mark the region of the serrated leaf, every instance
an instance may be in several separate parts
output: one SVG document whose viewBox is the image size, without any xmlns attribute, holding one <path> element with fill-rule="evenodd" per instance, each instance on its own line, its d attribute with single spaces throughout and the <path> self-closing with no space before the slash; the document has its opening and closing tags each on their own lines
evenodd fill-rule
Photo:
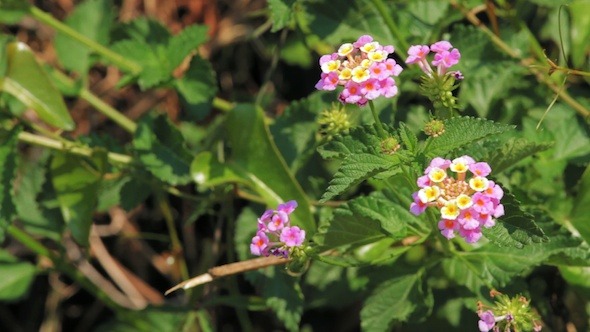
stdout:
<svg viewBox="0 0 590 332">
<path fill-rule="evenodd" d="M 341 136 L 337 136 L 331 141 L 319 147 L 318 151 L 324 159 L 342 159 L 349 155 L 367 152 L 376 151 L 380 146 L 381 140 L 377 134 L 373 126 L 368 125 L 352 128 L 349 133 Z"/>
<path fill-rule="evenodd" d="M 51 173 L 53 186 L 55 189 L 62 214 L 67 227 L 71 232 L 73 237 L 80 245 L 87 246 L 93 214 L 96 207 L 98 196 L 98 192 L 103 175 L 106 170 L 107 161 L 106 152 L 98 150 L 93 153 L 92 157 L 84 157 L 78 156 L 64 152 L 58 152 L 54 154 L 51 163 Z"/>
<path fill-rule="evenodd" d="M 173 70 L 179 66 L 185 58 L 189 55 L 208 39 L 208 27 L 203 25 L 191 25 L 186 27 L 179 33 L 171 37 L 168 43 L 167 50 L 167 57 L 169 65 L 169 69 Z"/>
<path fill-rule="evenodd" d="M 403 209 L 398 205 L 388 200 L 376 197 L 374 196 L 361 197 L 349 202 L 348 206 L 353 213 L 379 222 L 380 226 L 384 231 L 388 232 L 391 237 L 396 239 L 400 239 L 406 237 L 406 226 L 407 222 L 404 218 L 407 212 L 407 209 Z"/>
<path fill-rule="evenodd" d="M 115 17 L 112 0 L 86 0 L 75 7 L 73 11 L 65 20 L 65 24 L 86 37 L 103 45 L 107 45 L 109 41 L 109 32 Z M 54 45 L 60 62 L 64 68 L 77 72 L 80 76 L 86 76 L 88 69 L 92 65 L 90 57 L 92 50 L 78 41 L 58 31 L 56 35 Z"/>
<path fill-rule="evenodd" d="M 492 135 L 496 135 L 514 129 L 514 126 L 497 123 L 487 120 L 468 117 L 455 117 L 444 121 L 445 129 L 444 133 L 438 137 L 428 139 L 432 141 L 425 151 L 428 155 L 435 156 L 443 156 L 452 151 Z"/>
<path fill-rule="evenodd" d="M 576 228 L 582 237 L 588 243 L 590 243 L 590 224 L 588 221 L 588 216 L 590 216 L 590 166 L 588 166 L 584 172 L 578 184 L 578 193 L 574 199 L 573 207 L 569 217 L 572 226 Z"/>
<path fill-rule="evenodd" d="M 58 241 L 63 231 L 64 223 L 58 204 L 52 204 L 56 199 L 56 195 L 51 183 L 48 170 L 49 158 L 49 152 L 46 151 L 39 156 L 37 160 L 29 160 L 22 157 L 19 163 L 19 171 L 18 183 L 15 187 L 15 191 L 14 200 L 16 207 L 19 220 L 23 225 L 26 231 L 32 234 L 39 235 Z"/>
<path fill-rule="evenodd" d="M 16 258 L 6 251 L 0 249 L 0 300 L 15 300 L 24 296 L 28 291 L 33 281 L 36 274 L 36 270 L 35 266 L 25 261 L 18 261 Z"/>
<path fill-rule="evenodd" d="M 401 160 L 399 154 L 389 155 L 376 155 L 365 153 L 359 154 L 352 154 L 345 158 L 330 183 L 321 199 L 322 202 L 329 200 L 358 184 L 362 181 L 381 172 L 384 172 L 392 169 L 396 166 L 400 164 Z"/>
<path fill-rule="evenodd" d="M 12 223 L 13 219 L 16 214 L 16 208 L 13 196 L 13 184 L 16 174 L 17 165 L 16 161 L 18 154 L 17 148 L 18 136 L 22 129 L 20 126 L 16 126 L 8 132 L 0 133 L 0 162 L 0 189 L 0 243 L 4 238 L 5 232 L 8 227 Z"/>
<path fill-rule="evenodd" d="M 401 122 L 400 123 L 398 132 L 402 142 L 408 151 L 410 151 L 414 155 L 417 151 L 418 143 L 418 139 L 416 135 L 410 129 L 405 123 Z"/>
<path fill-rule="evenodd" d="M 485 159 L 491 167 L 494 173 L 497 174 L 516 164 L 524 159 L 537 153 L 548 149 L 553 145 L 550 143 L 538 143 L 529 141 L 523 138 L 512 138 L 497 150 L 493 152 Z"/>
<path fill-rule="evenodd" d="M 43 121 L 53 126 L 66 130 L 70 130 L 74 129 L 75 125 L 58 90 L 53 86 L 46 73 L 37 62 L 32 52 L 26 44 L 19 42 L 12 42 L 7 45 L 7 70 L 5 76 L 0 82 L 0 89 L 16 97 L 21 102 L 34 110 Z"/>
<path fill-rule="evenodd" d="M 148 171 L 163 182 L 175 185 L 190 183 L 190 167 L 193 157 L 185 146 L 184 139 L 179 131 L 170 121 L 165 114 L 158 115 L 150 114 L 141 119 L 138 123 L 137 129 L 134 135 L 133 146 L 140 162 L 145 166 Z"/>
<path fill-rule="evenodd" d="M 113 45 L 111 49 L 120 54 L 125 54 L 126 57 L 142 65 L 142 70 L 138 78 L 138 83 L 143 91 L 144 90 L 153 87 L 165 81 L 170 78 L 170 73 L 165 65 L 158 56 L 156 50 L 146 43 L 134 40 L 123 40 Z M 162 50 L 165 50 L 162 45 Z"/>
<path fill-rule="evenodd" d="M 273 21 L 271 32 L 275 32 L 289 25 L 292 20 L 292 7 L 296 0 L 268 0 L 268 6 L 270 10 L 271 17 Z"/>
<path fill-rule="evenodd" d="M 254 189 L 265 198 L 265 201 L 269 207 L 274 208 L 280 203 L 290 200 L 296 200 L 299 205 L 293 214 L 293 223 L 303 228 L 311 235 L 315 229 L 315 222 L 311 213 L 309 203 L 301 187 L 290 173 L 276 146 L 271 138 L 269 130 L 265 123 L 262 110 L 252 105 L 239 104 L 228 115 L 226 122 L 226 132 L 232 152 L 228 162 L 234 170 L 238 170 L 243 174 L 248 174 L 249 179 L 256 184 Z"/>
<path fill-rule="evenodd" d="M 217 92 L 217 87 L 216 76 L 210 63 L 197 55 L 191 59 L 190 65 L 184 76 L 179 79 L 174 81 L 176 88 L 181 96 L 183 101 L 188 106 L 189 116 L 193 113 L 199 113 L 193 118 L 203 118 L 210 110 L 211 103 Z"/>
<path fill-rule="evenodd" d="M 266 300 L 267 305 L 274 311 L 279 319 L 284 323 L 286 328 L 290 331 L 299 331 L 299 325 L 303 312 L 303 295 L 297 279 L 284 273 L 277 273 L 275 268 L 275 275 L 264 282 L 263 295 Z"/>
<path fill-rule="evenodd" d="M 364 197 L 359 197 L 336 209 L 332 218 L 329 222 L 321 225 L 318 230 L 318 234 L 314 238 L 314 242 L 327 249 L 336 248 L 342 246 L 356 247 L 383 239 L 388 235 L 382 228 L 380 221 L 354 212 L 351 207 L 358 201 L 368 200 Z M 362 209 L 363 202 L 356 210 L 361 210 L 364 214 L 368 213 Z"/>
<path fill-rule="evenodd" d="M 549 235 L 549 242 L 543 243 L 532 243 L 516 250 L 512 247 L 500 247 L 489 244 L 469 252 L 458 252 L 452 257 L 443 260 L 443 268 L 448 277 L 465 286 L 475 293 L 487 292 L 489 289 L 503 287 L 514 277 L 521 274 L 546 261 L 549 257 L 566 252 L 571 248 L 577 248 L 580 244 L 580 240 L 564 232 L 562 233 Z"/>
<path fill-rule="evenodd" d="M 416 311 L 423 312 L 429 312 L 433 305 L 433 298 L 430 289 L 422 282 L 422 272 L 418 273 L 402 276 L 386 281 L 374 290 L 370 297 L 368 297 L 360 313 L 361 319 L 361 326 L 363 331 L 389 331 L 395 322 L 408 322 Z"/>
<path fill-rule="evenodd" d="M 534 221 L 534 215 L 524 212 L 519 206 L 522 204 L 511 194 L 506 192 L 500 203 L 504 204 L 505 214 L 506 215 L 497 220 L 496 225 L 488 229 L 483 230 L 484 235 L 492 242 L 497 245 L 503 247 L 512 247 L 520 249 L 524 246 L 533 243 L 538 243 L 547 242 L 548 238 L 543 231 Z"/>
</svg>

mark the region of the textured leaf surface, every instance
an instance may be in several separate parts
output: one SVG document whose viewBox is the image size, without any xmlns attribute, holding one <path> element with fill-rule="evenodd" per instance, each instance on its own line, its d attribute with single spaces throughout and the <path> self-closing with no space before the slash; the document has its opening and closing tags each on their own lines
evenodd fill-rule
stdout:
<svg viewBox="0 0 590 332">
<path fill-rule="evenodd" d="M 430 290 L 425 287 L 422 281 L 421 273 L 417 273 L 394 278 L 383 283 L 373 291 L 370 297 L 368 297 L 361 311 L 361 326 L 363 331 L 389 331 L 394 322 L 408 322 L 416 311 L 425 312 L 429 312 L 433 304 L 433 298 Z"/>
<path fill-rule="evenodd" d="M 290 200 L 297 200 L 299 205 L 293 215 L 294 224 L 303 227 L 311 235 L 316 227 L 307 198 L 300 186 L 289 172 L 287 166 L 271 138 L 269 130 L 264 121 L 263 111 L 251 105 L 242 104 L 235 107 L 228 115 L 226 123 L 227 136 L 232 150 L 230 164 L 233 169 L 238 169 L 242 174 L 249 173 L 249 180 L 255 183 L 255 189 L 262 195 L 266 195 L 266 202 L 269 207 L 274 208 L 280 203 Z"/>
<path fill-rule="evenodd" d="M 387 171 L 400 164 L 400 159 L 399 154 L 389 155 L 382 155 L 382 156 L 365 153 L 359 154 L 352 154 L 345 158 L 325 192 L 320 201 L 327 201 L 358 184 L 362 181 L 381 172 Z"/>
<path fill-rule="evenodd" d="M 341 207 L 335 210 L 333 217 L 330 221 L 321 225 L 314 240 L 319 245 L 328 249 L 344 246 L 356 247 L 362 245 L 378 241 L 386 237 L 401 238 L 405 236 L 406 230 L 405 225 L 407 221 L 403 219 L 403 214 L 397 211 L 400 207 L 391 202 L 374 197 L 360 197 L 350 201 Z"/>
<path fill-rule="evenodd" d="M 454 150 L 489 136 L 499 134 L 513 129 L 514 126 L 496 123 L 492 121 L 468 117 L 455 117 L 445 121 L 445 132 L 437 138 L 428 138 L 433 141 L 424 152 L 433 156 L 442 156 Z"/>
<path fill-rule="evenodd" d="M 21 132 L 22 128 L 18 126 L 7 132 L 0 132 L 0 217 L 0 243 L 4 238 L 5 231 L 10 224 L 11 224 L 16 213 L 16 208 L 13 196 L 13 184 L 16 174 L 17 165 L 16 161 L 17 157 L 17 152 L 18 134 Z"/>
<path fill-rule="evenodd" d="M 91 158 L 82 157 L 62 152 L 58 152 L 53 157 L 51 164 L 51 168 L 52 182 L 55 189 L 62 214 L 67 227 L 71 232 L 74 239 L 80 244 L 85 246 L 88 245 L 88 239 L 94 211 L 96 207 L 101 180 L 106 168 L 106 153 L 102 152 L 95 152 Z"/>
<path fill-rule="evenodd" d="M 521 161 L 525 158 L 533 155 L 539 152 L 544 151 L 550 148 L 553 145 L 549 143 L 539 143 L 531 142 L 525 139 L 514 138 L 510 140 L 497 150 L 491 153 L 489 157 L 485 158 L 491 167 L 495 175 L 514 165 Z"/>
<path fill-rule="evenodd" d="M 190 182 L 190 165 L 193 158 L 191 154 L 185 146 L 184 139 L 180 132 L 169 120 L 165 115 L 153 115 L 151 114 L 142 118 L 139 123 L 133 139 L 133 146 L 141 163 L 145 166 L 148 171 L 161 181 L 175 185 L 180 184 L 185 184 Z"/>
<path fill-rule="evenodd" d="M 5 250 L 0 250 L 0 300 L 15 300 L 24 296 L 28 291 L 33 281 L 36 274 L 36 270 L 35 266 L 27 262 L 23 262 L 19 261 L 13 256 Z"/>
<path fill-rule="evenodd" d="M 274 311 L 279 319 L 284 323 L 286 328 L 290 331 L 299 331 L 299 325 L 303 312 L 303 295 L 297 279 L 284 273 L 279 273 L 275 267 L 275 275 L 264 282 L 263 295 L 265 297 L 267 305 Z"/>
<path fill-rule="evenodd" d="M 292 7 L 296 0 L 269 0 L 268 4 L 273 22 L 273 26 L 270 32 L 275 32 L 289 25 L 292 19 Z"/>
<path fill-rule="evenodd" d="M 67 25 L 86 37 L 103 45 L 107 45 L 109 41 L 109 33 L 115 18 L 112 0 L 86 0 L 75 7 L 73 11 L 65 21 Z M 88 69 L 92 65 L 90 57 L 92 50 L 86 46 L 66 35 L 58 32 L 55 38 L 55 48 L 61 64 L 65 69 L 76 71 L 79 75 L 86 76 Z"/>
<path fill-rule="evenodd" d="M 534 221 L 534 216 L 521 210 L 519 207 L 521 204 L 514 196 L 507 192 L 502 199 L 505 210 L 505 216 L 501 217 L 491 229 L 484 229 L 484 235 L 495 244 L 499 246 L 505 246 L 517 248 L 521 248 L 526 244 L 546 242 L 549 240 L 540 227 Z"/>
<path fill-rule="evenodd" d="M 571 223 L 578 231 L 588 244 L 590 241 L 590 224 L 589 220 L 590 212 L 590 166 L 588 166 L 582 176 L 578 185 L 580 190 L 574 200 L 574 204 L 570 216 Z"/>
<path fill-rule="evenodd" d="M 191 59 L 190 65 L 184 76 L 179 79 L 174 81 L 177 89 L 186 104 L 188 104 L 188 110 L 192 113 L 197 112 L 197 118 L 202 117 L 200 114 L 206 114 L 211 109 L 210 105 L 217 92 L 217 82 L 215 73 L 210 63 L 197 55 Z"/>
<path fill-rule="evenodd" d="M 380 144 L 381 140 L 378 136 L 373 126 L 366 125 L 353 128 L 349 134 L 335 137 L 333 140 L 319 147 L 318 151 L 323 158 L 328 159 L 341 159 L 352 154 L 375 151 L 380 148 Z"/>
<path fill-rule="evenodd" d="M 37 62 L 32 52 L 26 44 L 19 42 L 14 42 L 7 45 L 7 70 L 3 81 L 0 81 L 1 89 L 16 97 L 24 104 L 36 111 L 37 115 L 45 122 L 53 126 L 66 130 L 72 130 L 75 125 L 58 90 L 52 85 L 46 73 Z"/>
<path fill-rule="evenodd" d="M 529 244 L 518 250 L 512 247 L 499 247 L 492 245 L 488 245 L 469 252 L 456 253 L 454 257 L 443 260 L 443 268 L 448 277 L 465 286 L 475 293 L 486 292 L 491 288 L 504 287 L 513 277 L 521 274 L 540 264 L 550 256 L 568 252 L 569 248 L 576 248 L 580 245 L 580 241 L 572 237 L 571 234 L 560 233 L 549 236 L 549 242 Z"/>
<path fill-rule="evenodd" d="M 185 28 L 179 35 L 172 36 L 166 27 L 153 19 L 139 18 L 122 26 L 120 30 L 124 37 L 112 45 L 113 50 L 136 62 L 142 66 L 142 70 L 138 78 L 138 83 L 143 90 L 163 83 L 172 78 L 172 73 L 190 53 L 207 39 L 207 27 L 195 25 Z"/>
</svg>

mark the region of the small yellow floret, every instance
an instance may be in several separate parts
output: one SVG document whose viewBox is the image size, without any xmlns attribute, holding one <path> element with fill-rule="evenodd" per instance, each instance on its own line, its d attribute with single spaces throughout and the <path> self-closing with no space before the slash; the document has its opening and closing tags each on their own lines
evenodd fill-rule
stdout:
<svg viewBox="0 0 590 332">
<path fill-rule="evenodd" d="M 352 76 L 352 72 L 351 69 L 347 68 L 345 68 L 340 72 L 339 77 L 339 79 L 342 80 L 350 80 Z"/>
<path fill-rule="evenodd" d="M 466 209 L 472 206 L 473 204 L 472 198 L 469 196 L 464 194 L 460 194 L 456 199 L 457 206 L 462 210 Z"/>
<path fill-rule="evenodd" d="M 322 72 L 327 73 L 333 72 L 334 71 L 338 71 L 339 67 L 340 69 L 341 64 L 340 60 L 333 60 L 325 63 L 321 65 Z"/>
<path fill-rule="evenodd" d="M 338 50 L 338 55 L 341 56 L 346 56 L 350 54 L 354 49 L 353 45 L 350 43 L 344 43 L 346 44 L 342 44 Z"/>
<path fill-rule="evenodd" d="M 439 198 L 440 194 L 441 194 L 440 189 L 439 187 L 435 186 L 428 186 L 430 187 L 425 187 L 420 190 L 419 189 L 418 196 L 419 198 L 422 203 L 425 203 L 432 202 Z"/>
<path fill-rule="evenodd" d="M 470 188 L 478 192 L 481 192 L 486 190 L 489 186 L 489 181 L 487 178 L 478 176 L 470 179 L 469 184 Z"/>
<path fill-rule="evenodd" d="M 454 220 L 458 217 L 460 213 L 460 209 L 457 205 L 455 200 L 451 200 L 446 203 L 445 204 L 441 209 L 441 216 L 443 219 L 447 219 Z"/>
<path fill-rule="evenodd" d="M 429 179 L 433 182 L 438 183 L 442 182 L 447 176 L 446 172 L 442 169 L 438 168 L 434 167 L 436 168 L 431 169 L 428 175 Z"/>
<path fill-rule="evenodd" d="M 360 66 L 356 67 L 352 70 L 352 81 L 356 82 L 357 83 L 361 83 L 369 79 L 370 77 L 370 73 L 367 69 Z"/>
</svg>

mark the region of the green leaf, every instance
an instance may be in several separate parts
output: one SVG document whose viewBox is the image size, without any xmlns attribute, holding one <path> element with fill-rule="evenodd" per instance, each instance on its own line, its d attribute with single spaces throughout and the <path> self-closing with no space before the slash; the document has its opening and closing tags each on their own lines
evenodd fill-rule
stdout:
<svg viewBox="0 0 590 332">
<path fill-rule="evenodd" d="M 401 239 L 406 236 L 406 229 L 408 210 L 390 201 L 376 195 L 371 195 L 373 196 L 361 197 L 350 202 L 349 205 L 350 209 L 354 214 L 365 217 L 378 222 L 383 230 L 389 233 L 392 238 Z"/>
<path fill-rule="evenodd" d="M 144 90 L 156 86 L 170 78 L 170 73 L 167 67 L 162 63 L 155 50 L 150 45 L 134 40 L 126 40 L 115 43 L 112 47 L 112 50 L 120 54 L 125 54 L 126 57 L 138 63 L 142 66 L 142 70 L 138 78 L 138 83 L 141 89 Z M 165 49 L 163 46 L 159 49 L 163 52 Z"/>
<path fill-rule="evenodd" d="M 200 119 L 209 113 L 212 100 L 215 96 L 217 92 L 217 83 L 215 73 L 210 63 L 197 55 L 191 59 L 190 66 L 184 75 L 179 79 L 174 81 L 176 88 L 181 96 L 184 103 L 187 104 L 189 113 L 197 113 L 193 118 Z"/>
<path fill-rule="evenodd" d="M 36 269 L 34 265 L 24 261 L 20 261 L 5 250 L 0 249 L 0 300 L 16 300 L 24 296 L 28 292 L 36 274 Z"/>
<path fill-rule="evenodd" d="M 74 129 L 75 125 L 58 90 L 53 86 L 45 72 L 37 62 L 32 52 L 26 44 L 19 42 L 13 42 L 8 44 L 7 49 L 7 70 L 6 75 L 0 82 L 0 89 L 14 96 L 27 106 L 35 110 L 40 118 L 47 123 L 58 128 L 66 130 L 70 130 Z"/>
<path fill-rule="evenodd" d="M 388 155 L 376 155 L 365 153 L 359 154 L 352 154 L 345 158 L 325 192 L 321 199 L 322 202 L 327 201 L 358 184 L 362 181 L 379 173 L 387 171 L 392 169 L 401 163 L 400 154 Z"/>
<path fill-rule="evenodd" d="M 571 52 L 572 60 L 574 68 L 587 68 L 588 45 L 590 41 L 590 17 L 584 14 L 590 10 L 590 3 L 586 1 L 579 1 L 573 1 L 565 8 L 568 8 L 571 16 L 571 41 L 572 39 Z"/>
<path fill-rule="evenodd" d="M 342 246 L 356 247 L 383 239 L 388 235 L 381 226 L 381 222 L 383 215 L 376 211 L 369 212 L 363 207 L 371 203 L 365 201 L 373 199 L 366 197 L 359 197 L 336 209 L 332 218 L 328 223 L 323 224 L 318 228 L 318 232 L 314 238 L 314 242 L 323 248 L 328 249 L 336 248 Z M 359 214 L 359 209 L 363 214 Z"/>
<path fill-rule="evenodd" d="M 8 132 L 0 132 L 0 161 L 0 243 L 4 239 L 5 231 L 12 222 L 16 213 L 16 208 L 13 196 L 13 182 L 16 176 L 17 165 L 16 161 L 18 154 L 17 148 L 18 136 L 22 129 L 20 126 L 16 126 Z"/>
<path fill-rule="evenodd" d="M 30 6 L 31 6 L 27 1 L 17 0 L 0 0 L 0 22 L 7 24 L 16 24 L 21 21 L 23 17 L 27 14 Z"/>
<path fill-rule="evenodd" d="M 405 322 L 414 317 L 419 317 L 418 313 L 427 316 L 431 309 L 434 303 L 433 297 L 431 291 L 424 283 L 422 279 L 422 272 L 401 276 L 394 278 L 383 283 L 373 291 L 370 297 L 368 297 L 360 313 L 361 319 L 361 326 L 363 331 L 390 331 L 392 326 L 396 322 Z"/>
<path fill-rule="evenodd" d="M 273 24 L 271 32 L 275 32 L 285 27 L 290 25 L 292 20 L 292 7 L 296 0 L 268 0 L 268 6 L 270 10 L 272 21 L 273 19 Z"/>
<path fill-rule="evenodd" d="M 279 319 L 284 323 L 286 328 L 290 331 L 299 331 L 299 325 L 303 312 L 303 294 L 297 278 L 288 275 L 275 268 L 274 271 L 274 276 L 268 277 L 263 284 L 263 296 L 266 300 L 267 305 L 274 311 Z"/>
<path fill-rule="evenodd" d="M 296 200 L 299 205 L 293 214 L 294 224 L 304 228 L 311 236 L 315 228 L 315 223 L 311 213 L 309 203 L 302 189 L 290 173 L 283 159 L 271 138 L 269 130 L 264 121 L 264 115 L 261 109 L 247 104 L 239 104 L 228 114 L 226 122 L 226 132 L 232 152 L 228 163 L 232 169 L 237 170 L 243 174 L 248 174 L 249 180 L 256 184 L 254 188 L 265 200 L 268 206 L 275 208 L 280 203 L 290 200 Z"/>
<path fill-rule="evenodd" d="M 571 223 L 585 240 L 586 242 L 590 243 L 590 224 L 588 221 L 588 217 L 590 214 L 590 166 L 588 166 L 584 172 L 578 184 L 578 193 L 575 197 L 573 207 L 569 218 Z"/>
<path fill-rule="evenodd" d="M 208 39 L 208 27 L 203 25 L 191 25 L 186 27 L 179 33 L 171 37 L 168 43 L 167 50 L 167 61 L 169 70 L 172 71 L 178 67 L 183 61 L 189 55 Z M 213 77 L 213 87 L 216 87 L 216 82 Z M 207 69 L 211 70 L 210 64 Z"/>
<path fill-rule="evenodd" d="M 270 128 L 272 134 L 276 141 L 277 146 L 290 168 L 295 171 L 301 167 L 306 155 L 313 152 L 316 139 L 316 134 L 320 127 L 316 120 L 318 114 L 325 109 L 331 107 L 330 101 L 335 100 L 335 95 L 323 93 L 314 93 L 308 97 L 297 101 L 292 102 Z"/>
<path fill-rule="evenodd" d="M 455 117 L 444 121 L 445 132 L 437 138 L 430 137 L 431 143 L 424 152 L 431 156 L 443 156 L 455 150 L 489 136 L 499 134 L 514 129 L 514 126 L 496 123 L 492 121 L 468 117 Z"/>
<path fill-rule="evenodd" d="M 505 211 L 505 215 L 496 221 L 496 225 L 488 229 L 483 230 L 485 236 L 492 242 L 497 245 L 502 247 L 506 246 L 520 249 L 525 245 L 536 243 L 547 242 L 548 238 L 534 221 L 534 216 L 521 210 L 520 207 L 521 203 L 511 194 L 506 192 L 501 202 L 504 206 Z"/>
<path fill-rule="evenodd" d="M 86 0 L 75 7 L 73 11 L 64 22 L 70 27 L 86 37 L 103 45 L 109 44 L 109 35 L 111 27 L 115 19 L 115 14 L 112 0 Z M 64 68 L 74 71 L 85 77 L 89 68 L 92 64 L 90 57 L 93 52 L 93 50 L 68 36 L 58 31 L 55 38 L 54 46 L 60 62 Z"/>
<path fill-rule="evenodd" d="M 417 152 L 418 144 L 418 139 L 415 133 L 411 131 L 409 127 L 404 123 L 400 121 L 398 133 L 401 139 L 407 150 L 414 154 Z"/>
<path fill-rule="evenodd" d="M 497 150 L 493 152 L 485 159 L 491 167 L 495 175 L 498 174 L 521 161 L 527 157 L 531 156 L 539 152 L 549 149 L 553 144 L 549 143 L 535 143 L 523 138 L 512 138 Z"/>
<path fill-rule="evenodd" d="M 336 137 L 331 141 L 319 147 L 318 151 L 324 159 L 343 159 L 352 154 L 357 154 L 367 152 L 375 152 L 379 149 L 381 140 L 377 134 L 373 126 L 369 125 L 363 125 L 365 126 L 354 127 L 348 134 Z"/>
<path fill-rule="evenodd" d="M 255 186 L 254 182 L 249 179 L 249 175 L 246 173 L 240 173 L 240 169 L 234 169 L 229 165 L 220 163 L 208 150 L 200 153 L 196 156 L 191 164 L 190 170 L 193 181 L 200 186 L 211 187 L 226 183 L 240 183 L 251 186 Z"/>
<path fill-rule="evenodd" d="M 151 113 L 139 120 L 137 129 L 134 135 L 133 144 L 134 149 L 140 161 L 146 168 L 149 172 L 162 181 L 173 185 L 190 183 L 190 165 L 193 158 L 191 154 L 185 146 L 184 139 L 179 131 L 164 114 L 156 115 Z"/>
<path fill-rule="evenodd" d="M 47 150 L 39 156 L 35 156 L 37 160 L 32 160 L 21 157 L 19 164 L 19 179 L 18 183 L 15 187 L 14 201 L 16 206 L 18 218 L 23 225 L 26 231 L 32 234 L 39 235 L 58 241 L 61 237 L 64 225 L 64 221 L 59 208 L 56 194 L 49 177 L 49 157 L 50 153 Z"/>
<path fill-rule="evenodd" d="M 490 244 L 469 252 L 458 252 L 452 257 L 443 260 L 443 268 L 448 277 L 461 285 L 465 286 L 476 294 L 487 292 L 489 289 L 503 287 L 516 276 L 521 274 L 544 262 L 551 256 L 563 253 L 568 253 L 570 248 L 576 248 L 580 246 L 580 240 L 574 238 L 567 232 L 549 234 L 549 243 L 532 243 L 517 250 L 512 247 L 500 247 Z M 545 228 L 549 228 L 551 223 L 547 226 L 541 225 Z"/>
<path fill-rule="evenodd" d="M 119 30 L 119 40 L 112 47 L 114 51 L 142 65 L 142 70 L 138 78 L 138 83 L 143 90 L 160 85 L 172 79 L 173 72 L 191 52 L 192 52 L 207 39 L 207 27 L 194 25 L 187 28 L 176 36 L 172 36 L 166 27 L 157 21 L 141 17 L 121 26 Z"/>
<path fill-rule="evenodd" d="M 82 157 L 62 152 L 55 153 L 51 162 L 51 168 L 52 182 L 56 192 L 59 203 L 66 226 L 71 232 L 74 239 L 80 244 L 85 246 L 88 245 L 88 240 L 93 214 L 97 204 L 98 192 L 103 175 L 106 169 L 107 162 L 106 153 L 100 150 L 96 150 L 90 158 Z"/>
</svg>

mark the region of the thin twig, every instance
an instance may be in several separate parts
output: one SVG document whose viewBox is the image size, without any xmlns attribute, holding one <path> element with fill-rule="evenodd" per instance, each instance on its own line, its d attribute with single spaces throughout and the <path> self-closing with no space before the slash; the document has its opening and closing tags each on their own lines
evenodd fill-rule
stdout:
<svg viewBox="0 0 590 332">
<path fill-rule="evenodd" d="M 272 266 L 286 264 L 291 260 L 283 258 L 271 256 L 269 257 L 263 257 L 219 266 L 209 269 L 207 273 L 198 276 L 184 281 L 169 289 L 164 293 L 167 295 L 179 289 L 189 289 L 212 281 L 218 278 Z"/>
</svg>

